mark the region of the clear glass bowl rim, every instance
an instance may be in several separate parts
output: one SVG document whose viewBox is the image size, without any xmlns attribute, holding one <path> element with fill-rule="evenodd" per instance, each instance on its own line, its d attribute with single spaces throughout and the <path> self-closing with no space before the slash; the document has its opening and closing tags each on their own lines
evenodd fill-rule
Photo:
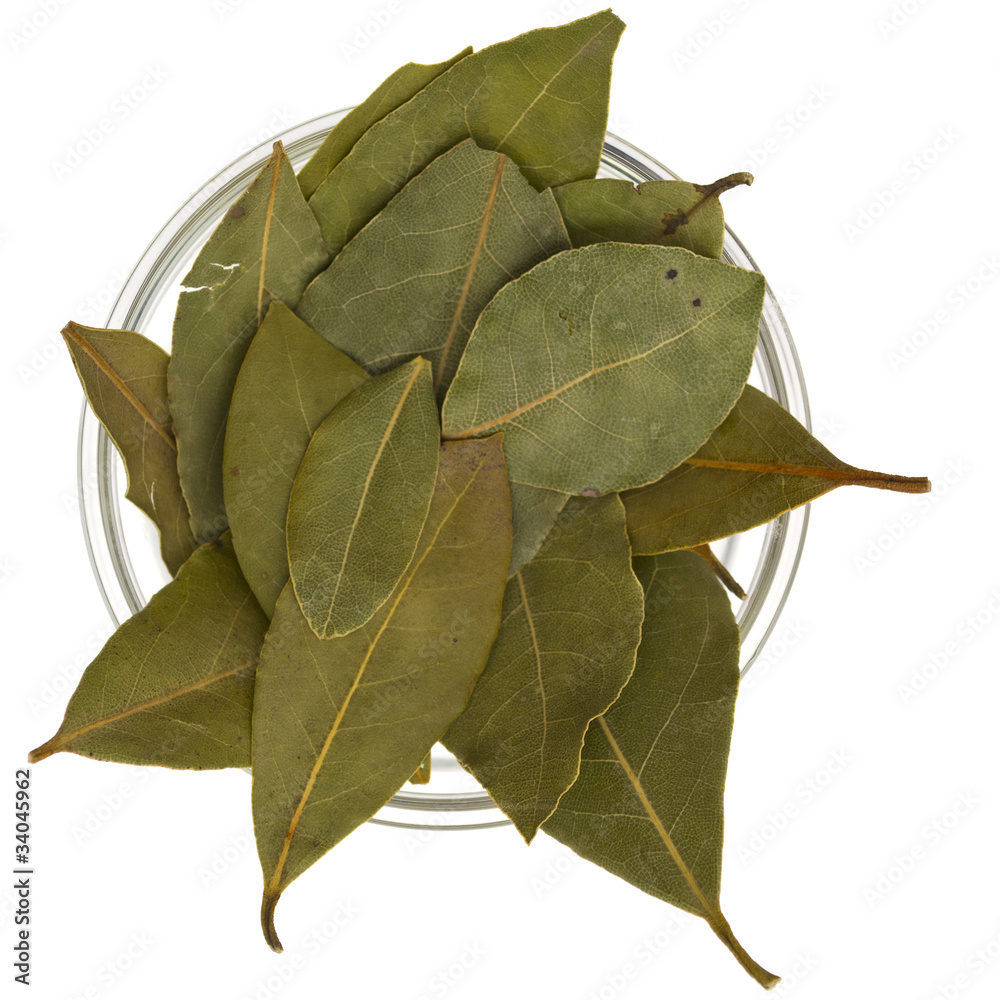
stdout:
<svg viewBox="0 0 1000 1000">
<path fill-rule="evenodd" d="M 153 311 L 180 277 L 179 270 L 195 246 L 203 242 L 228 206 L 245 190 L 271 153 L 273 143 L 280 140 L 293 163 L 301 162 L 314 151 L 332 126 L 351 109 L 346 108 L 297 124 L 241 155 L 193 194 L 161 229 L 131 271 L 108 315 L 107 328 L 144 330 Z M 130 560 L 120 516 L 117 453 L 107 433 L 84 400 L 79 430 L 77 473 L 81 518 L 87 550 L 98 587 L 115 627 L 146 604 Z M 804 544 L 809 515 L 808 504 L 769 522 L 747 597 L 736 612 L 741 634 L 741 671 L 744 675 L 762 650 L 781 613 L 795 577 Z M 768 285 L 754 364 L 766 391 L 809 429 L 811 424 L 807 392 L 797 352 L 777 300 Z M 506 818 L 480 818 L 483 811 L 499 812 L 485 793 L 436 794 L 399 792 L 371 822 L 414 829 L 468 829 L 507 825 Z M 607 133 L 601 170 L 636 181 L 678 177 L 670 169 L 618 136 Z M 737 266 L 760 271 L 741 241 L 727 225 L 723 260 Z M 432 813 L 425 821 L 419 813 Z"/>
</svg>

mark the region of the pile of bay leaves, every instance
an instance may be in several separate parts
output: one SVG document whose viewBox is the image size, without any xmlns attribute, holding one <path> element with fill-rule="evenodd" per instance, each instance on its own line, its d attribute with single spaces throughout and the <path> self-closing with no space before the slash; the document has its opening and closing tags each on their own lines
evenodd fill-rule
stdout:
<svg viewBox="0 0 1000 1000">
<path fill-rule="evenodd" d="M 928 481 L 861 471 L 838 460 L 771 398 L 748 385 L 765 287 L 762 275 L 723 263 L 722 191 L 752 179 L 741 173 L 709 185 L 595 179 L 605 134 L 612 58 L 623 24 L 607 11 L 430 65 L 405 64 L 335 126 L 297 176 L 280 143 L 251 186 L 225 214 L 183 281 L 170 356 L 136 332 L 67 326 L 64 335 L 90 403 L 122 454 L 130 497 L 156 523 L 172 580 L 111 638 L 82 677 L 58 734 L 30 755 L 35 762 L 61 750 L 105 760 L 188 769 L 252 767 L 252 812 L 264 883 L 262 922 L 267 943 L 280 950 L 272 916 L 283 889 L 411 781 L 427 781 L 430 748 L 442 740 L 529 842 L 540 829 L 643 890 L 702 917 L 761 985 L 778 982 L 740 947 L 720 909 L 723 791 L 738 678 L 739 631 L 707 543 L 759 525 L 844 483 L 920 493 Z"/>
</svg>

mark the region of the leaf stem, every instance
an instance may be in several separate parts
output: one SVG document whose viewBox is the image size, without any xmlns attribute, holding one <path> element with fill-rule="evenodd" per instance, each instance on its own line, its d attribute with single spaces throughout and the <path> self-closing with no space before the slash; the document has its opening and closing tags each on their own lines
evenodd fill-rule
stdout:
<svg viewBox="0 0 1000 1000">
<path fill-rule="evenodd" d="M 63 750 L 62 742 L 57 735 L 30 752 L 27 759 L 29 764 L 35 764 Z"/>
<path fill-rule="evenodd" d="M 277 935 L 274 922 L 274 913 L 280 894 L 269 893 L 265 888 L 261 910 L 261 923 L 263 934 L 268 945 L 275 953 L 283 953 L 283 946 Z"/>
<path fill-rule="evenodd" d="M 848 467 L 844 469 L 804 466 L 785 463 L 760 463 L 692 458 L 686 459 L 684 464 L 699 467 L 726 470 L 795 475 L 832 480 L 840 485 L 856 485 L 907 493 L 925 493 L 931 490 L 930 480 L 925 477 L 907 477 Z"/>
<path fill-rule="evenodd" d="M 724 586 L 740 600 L 746 600 L 747 594 L 724 565 L 715 555 L 708 543 L 692 547 L 692 551 L 703 558 L 717 575 Z"/>
<path fill-rule="evenodd" d="M 766 989 L 771 990 L 781 981 L 779 977 L 765 969 L 751 957 L 736 938 L 728 922 L 721 912 L 717 910 L 704 915 L 711 928 L 716 935 L 727 947 L 747 973 L 758 983 Z"/>
</svg>

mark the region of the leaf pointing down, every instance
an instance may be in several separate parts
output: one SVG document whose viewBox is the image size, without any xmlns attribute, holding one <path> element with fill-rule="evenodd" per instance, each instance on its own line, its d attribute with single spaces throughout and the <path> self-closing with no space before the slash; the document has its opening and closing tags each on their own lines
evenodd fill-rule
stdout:
<svg viewBox="0 0 1000 1000">
<path fill-rule="evenodd" d="M 244 581 L 227 535 L 196 550 L 171 582 L 152 597 L 145 608 L 120 626 L 82 676 L 57 735 L 29 755 L 32 764 L 62 750 L 108 761 L 184 769 L 247 767 L 250 762 L 250 728 L 255 668 L 268 622 Z"/>
<path fill-rule="evenodd" d="M 738 172 L 708 185 L 699 185 L 677 180 L 653 180 L 634 185 L 628 180 L 613 178 L 587 179 L 556 187 L 553 192 L 564 219 L 574 247 L 609 241 L 644 243 L 683 247 L 701 256 L 719 259 L 722 254 L 725 231 L 723 212 L 718 199 L 723 192 L 737 185 L 752 183 L 752 175 Z"/>
<path fill-rule="evenodd" d="M 764 291 L 764 277 L 678 248 L 602 243 L 552 256 L 501 289 L 480 316 L 442 410 L 444 437 L 457 440 L 505 430 L 505 452 L 513 481 L 590 497 L 652 483 L 693 453 L 726 416 L 740 394 L 750 371 Z"/>
<path fill-rule="evenodd" d="M 579 776 L 543 829 L 580 855 L 650 894 L 704 918 L 755 981 L 770 989 L 780 980 L 757 964 L 738 943 L 720 908 L 724 786 L 739 674 L 739 637 L 729 600 L 710 569 L 696 553 L 677 553 L 636 560 L 636 571 L 645 591 L 645 620 L 635 671 L 616 703 L 589 726 Z"/>
<path fill-rule="evenodd" d="M 616 495 L 597 499 L 571 498 L 538 553 L 506 584 L 501 627 L 486 667 L 466 708 L 444 736 L 444 744 L 481 783 L 528 842 L 578 775 L 581 749 L 589 722 L 614 702 L 633 670 L 643 615 L 643 594 L 632 570 L 621 502 Z"/>
<path fill-rule="evenodd" d="M 569 241 L 551 191 L 536 192 L 511 160 L 501 154 L 482 150 L 468 139 L 434 160 L 401 190 L 308 287 L 297 310 L 300 316 L 373 375 L 423 354 L 434 366 L 436 395 L 443 400 L 478 314 L 501 286 L 552 254 L 569 248 Z"/>
<path fill-rule="evenodd" d="M 506 154 L 519 164 L 530 182 L 538 189 L 595 175 L 606 130 L 612 57 L 624 24 L 608 10 L 556 27 L 534 30 L 466 56 L 400 107 L 371 126 L 310 198 L 331 254 L 336 254 L 414 176 L 438 156 L 460 142 L 471 137 L 482 147 Z"/>
<path fill-rule="evenodd" d="M 314 434 L 292 486 L 287 518 L 287 540 L 291 581 L 304 616 L 319 638 L 345 635 L 365 624 L 392 593 L 415 552 L 433 494 L 438 460 L 440 433 L 429 362 L 418 358 L 361 385 L 334 409 Z"/>
<path fill-rule="evenodd" d="M 333 407 L 369 378 L 361 368 L 303 323 L 283 303 L 273 302 L 245 357 L 235 387 L 228 417 L 224 456 L 224 498 L 235 550 L 247 580 L 268 617 L 273 614 L 275 603 L 289 576 L 285 528 L 292 484 L 313 433 Z"/>
<path fill-rule="evenodd" d="M 304 199 L 280 142 L 275 144 L 274 154 L 242 197 L 230 208 L 204 246 L 183 282 L 187 290 L 180 295 L 173 328 L 173 353 L 168 370 L 170 405 L 178 447 L 179 478 L 191 513 L 192 531 L 201 542 L 216 537 L 226 524 L 223 496 L 222 462 L 227 413 L 237 375 L 248 345 L 274 298 L 294 307 L 306 284 L 328 261 L 316 222 Z"/>
<path fill-rule="evenodd" d="M 910 493 L 928 492 L 929 480 L 871 472 L 847 465 L 833 455 L 778 403 L 753 386 L 747 386 L 729 416 L 694 455 L 659 481 L 623 495 L 634 552 L 647 554 L 692 547 L 756 527 L 843 485 L 858 485 Z"/>
<path fill-rule="evenodd" d="M 303 619 L 289 586 L 282 594 L 261 657 L 253 719 L 253 805 L 255 834 L 265 882 L 262 910 L 264 935 L 273 950 L 282 950 L 273 925 L 274 907 L 286 887 L 350 832 L 368 819 L 407 781 L 467 701 L 496 634 L 511 541 L 510 514 L 500 435 L 482 441 L 443 445 L 431 508 L 415 556 L 392 596 L 368 623 L 347 636 L 320 641 Z"/>
<path fill-rule="evenodd" d="M 167 401 L 167 375 L 168 355 L 157 345 L 134 331 L 90 328 L 71 322 L 62 332 L 90 405 L 120 452 L 128 477 L 127 498 L 141 509 L 159 529 L 161 556 L 173 576 L 196 546 L 189 527 L 189 515 L 178 480 L 176 443 L 173 435 Z"/>
<path fill-rule="evenodd" d="M 407 63 L 390 75 L 360 104 L 350 110 L 329 132 L 318 149 L 298 173 L 298 181 L 305 197 L 309 198 L 330 172 L 350 151 L 367 129 L 414 96 L 435 78 L 472 52 L 472 47 L 467 47 L 449 60 L 436 64 Z"/>
</svg>

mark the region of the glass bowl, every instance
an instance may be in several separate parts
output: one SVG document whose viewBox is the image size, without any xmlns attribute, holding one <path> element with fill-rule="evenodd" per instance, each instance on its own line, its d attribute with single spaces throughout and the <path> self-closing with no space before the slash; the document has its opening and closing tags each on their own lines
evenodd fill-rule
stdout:
<svg viewBox="0 0 1000 1000">
<path fill-rule="evenodd" d="M 172 320 L 182 278 L 227 208 L 240 196 L 270 156 L 272 142 L 280 138 L 292 163 L 298 168 L 313 153 L 332 126 L 351 109 L 344 109 L 298 124 L 241 156 L 199 189 L 164 226 L 132 270 L 108 316 L 107 327 L 137 330 L 169 350 Z M 159 557 L 157 531 L 139 510 L 124 500 L 126 475 L 115 447 L 85 402 L 79 428 L 78 481 L 84 536 L 98 586 L 115 627 L 139 610 L 170 579 Z M 765 526 L 718 543 L 716 552 L 749 594 L 736 608 L 741 634 L 741 668 L 748 671 L 776 623 L 793 582 L 805 538 L 809 506 L 792 511 Z M 371 822 L 421 829 L 489 827 L 508 823 L 479 784 L 439 745 L 433 751 L 431 782 L 423 786 L 405 786 Z M 767 289 L 751 382 L 774 398 L 808 428 L 810 419 L 806 390 L 794 344 L 774 295 Z M 599 175 L 629 179 L 633 183 L 676 176 L 669 169 L 617 136 L 607 133 Z M 727 226 L 723 260 L 744 268 L 759 270 L 743 245 Z"/>
</svg>

